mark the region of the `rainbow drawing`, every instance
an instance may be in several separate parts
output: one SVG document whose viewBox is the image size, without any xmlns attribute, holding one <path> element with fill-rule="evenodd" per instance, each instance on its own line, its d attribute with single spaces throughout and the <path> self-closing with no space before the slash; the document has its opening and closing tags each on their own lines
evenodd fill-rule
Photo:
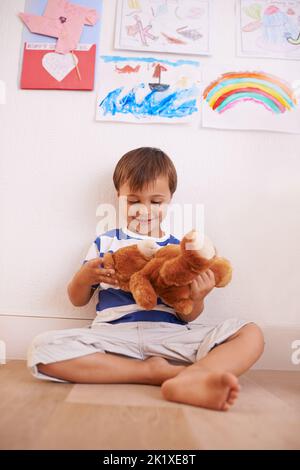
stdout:
<svg viewBox="0 0 300 470">
<path fill-rule="evenodd" d="M 296 108 L 297 102 L 295 94 L 290 85 L 274 75 L 262 72 L 229 72 L 223 74 L 216 80 L 211 83 L 204 91 L 203 96 L 206 101 L 212 109 L 220 114 L 232 108 L 239 103 L 247 101 L 255 102 L 264 106 L 269 111 L 276 114 L 282 114 Z"/>
</svg>

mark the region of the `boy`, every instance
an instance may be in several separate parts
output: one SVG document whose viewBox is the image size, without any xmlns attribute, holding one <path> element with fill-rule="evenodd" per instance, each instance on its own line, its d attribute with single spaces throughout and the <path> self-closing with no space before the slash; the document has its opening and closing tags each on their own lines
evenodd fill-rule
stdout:
<svg viewBox="0 0 300 470">
<path fill-rule="evenodd" d="M 216 286 L 213 273 L 209 270 L 198 276 L 191 286 L 191 291 L 194 301 L 194 311 L 186 317 L 182 317 L 159 299 L 155 310 L 150 311 L 142 310 L 136 305 L 132 295 L 119 289 L 113 270 L 107 270 L 101 267 L 101 258 L 104 253 L 135 243 L 139 240 L 151 237 L 160 246 L 180 241 L 162 230 L 161 224 L 165 215 L 164 208 L 170 203 L 177 186 L 176 170 L 170 158 L 161 150 L 152 148 L 140 148 L 125 154 L 117 164 L 113 179 L 118 196 L 126 200 L 126 226 L 106 233 L 95 239 L 80 270 L 75 274 L 68 287 L 69 298 L 75 307 L 88 304 L 96 288 L 100 287 L 96 318 L 90 327 L 77 329 L 47 332 L 35 338 L 29 351 L 28 364 L 36 377 L 50 380 L 83 383 L 133 383 L 161 385 L 162 394 L 168 400 L 208 408 L 226 411 L 233 404 L 239 393 L 238 376 L 250 368 L 262 354 L 264 342 L 262 333 L 256 324 L 235 319 L 229 319 L 214 327 L 192 323 L 204 310 L 204 297 Z"/>
</svg>

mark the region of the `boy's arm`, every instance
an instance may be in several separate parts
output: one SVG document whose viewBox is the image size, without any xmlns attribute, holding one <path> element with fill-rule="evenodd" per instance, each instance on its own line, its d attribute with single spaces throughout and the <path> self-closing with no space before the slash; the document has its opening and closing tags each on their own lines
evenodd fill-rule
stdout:
<svg viewBox="0 0 300 470">
<path fill-rule="evenodd" d="M 212 271 L 208 269 L 208 270 L 202 273 L 192 282 L 191 287 L 191 297 L 194 301 L 194 306 L 193 310 L 190 314 L 186 315 L 181 315 L 183 314 L 176 313 L 179 318 L 184 321 L 190 322 L 195 320 L 202 313 L 204 309 L 204 299 L 208 294 L 215 286 L 215 279 L 214 275 Z"/>
<path fill-rule="evenodd" d="M 72 304 L 79 307 L 86 305 L 90 300 L 94 292 L 94 290 L 91 285 L 81 282 L 81 275 L 80 270 L 75 274 L 73 278 L 68 285 L 67 290 L 69 298 Z"/>
<path fill-rule="evenodd" d="M 112 269 L 108 269 L 102 268 L 102 261 L 99 257 L 86 262 L 85 262 L 78 272 L 74 276 L 70 282 L 67 289 L 70 301 L 75 306 L 81 307 L 87 304 L 90 300 L 94 292 L 94 286 L 102 282 L 108 283 L 115 286 L 118 285 L 115 275 L 115 271 Z"/>
</svg>

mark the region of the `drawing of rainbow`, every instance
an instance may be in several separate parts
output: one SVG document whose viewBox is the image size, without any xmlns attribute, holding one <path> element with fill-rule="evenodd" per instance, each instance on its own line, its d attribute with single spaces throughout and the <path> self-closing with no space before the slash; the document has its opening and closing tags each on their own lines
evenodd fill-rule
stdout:
<svg viewBox="0 0 300 470">
<path fill-rule="evenodd" d="M 229 72 L 223 74 L 206 88 L 203 94 L 204 98 L 212 109 L 220 114 L 234 107 L 236 104 L 247 101 L 251 101 L 262 105 L 269 111 L 276 114 L 282 114 L 295 108 L 297 104 L 297 100 L 292 88 L 288 84 L 278 77 L 262 72 Z"/>
</svg>

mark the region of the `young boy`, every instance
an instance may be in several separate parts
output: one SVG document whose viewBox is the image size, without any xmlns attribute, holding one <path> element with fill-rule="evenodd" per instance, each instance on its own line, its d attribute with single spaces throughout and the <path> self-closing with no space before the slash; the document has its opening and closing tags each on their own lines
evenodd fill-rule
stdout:
<svg viewBox="0 0 300 470">
<path fill-rule="evenodd" d="M 70 282 L 68 288 L 69 297 L 74 306 L 85 306 L 99 286 L 99 300 L 97 306 L 97 315 L 91 326 L 77 329 L 47 332 L 35 338 L 29 351 L 28 364 L 36 377 L 50 380 L 83 383 L 132 383 L 160 385 L 165 399 L 197 406 L 226 411 L 235 401 L 239 392 L 238 376 L 249 369 L 262 354 L 264 342 L 262 332 L 254 323 L 230 318 L 214 327 L 192 323 L 203 311 L 205 298 L 215 285 L 214 274 L 209 270 L 198 276 L 191 286 L 191 291 L 194 301 L 194 311 L 186 317 L 181 316 L 159 299 L 155 310 L 149 311 L 138 308 L 131 294 L 118 288 L 114 271 L 101 268 L 101 257 L 105 253 L 150 237 L 160 246 L 180 243 L 177 239 L 162 230 L 161 224 L 165 214 L 163 209 L 170 203 L 177 186 L 176 170 L 170 158 L 161 150 L 152 148 L 140 148 L 125 154 L 117 164 L 113 179 L 119 197 L 126 198 L 126 227 L 110 231 L 96 238 L 90 249 L 83 265 Z"/>
</svg>

